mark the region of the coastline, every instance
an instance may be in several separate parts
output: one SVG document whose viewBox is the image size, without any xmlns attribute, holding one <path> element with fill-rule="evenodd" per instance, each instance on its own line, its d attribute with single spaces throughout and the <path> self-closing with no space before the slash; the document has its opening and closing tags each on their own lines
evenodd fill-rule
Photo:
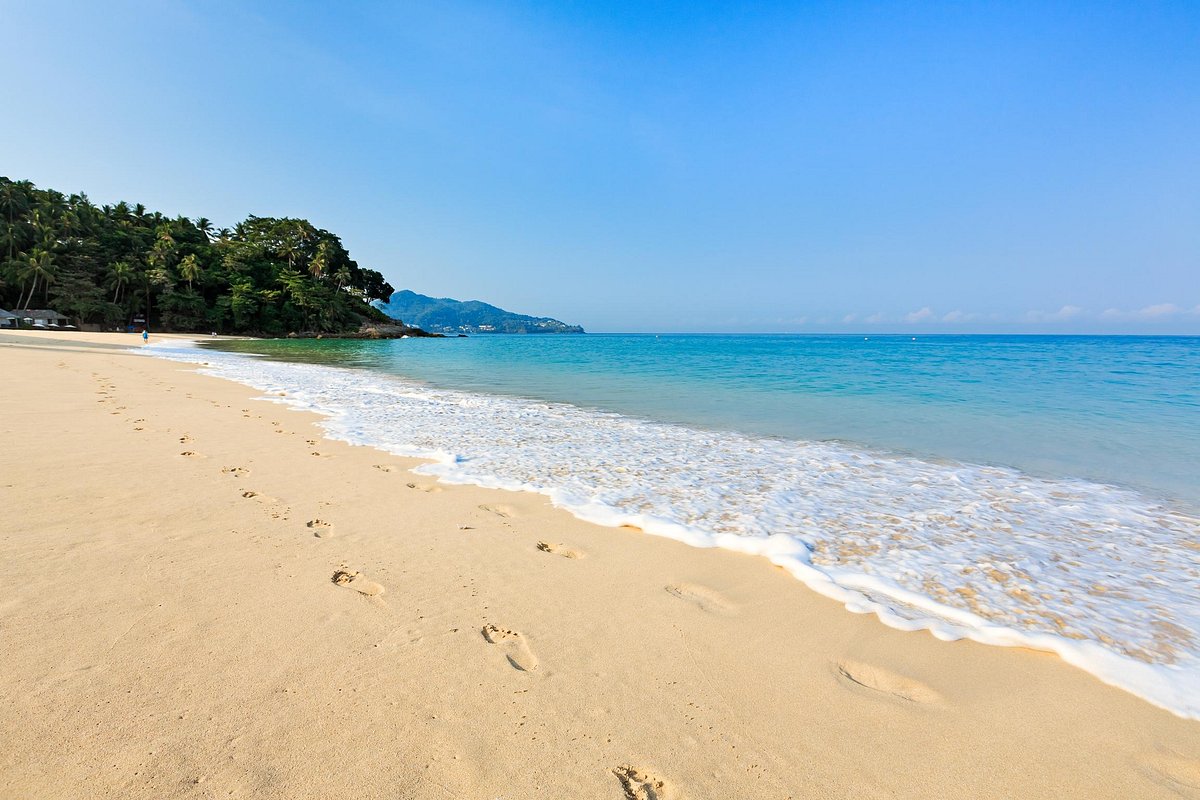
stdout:
<svg viewBox="0 0 1200 800">
<path fill-rule="evenodd" d="M 0 647 L 10 667 L 0 674 L 0 728 L 9 744 L 0 760 L 0 794 L 27 797 L 324 796 L 348 790 L 365 797 L 636 797 L 636 783 L 661 780 L 658 797 L 1188 797 L 1200 794 L 1200 727 L 1102 683 L 1050 654 L 898 632 L 815 593 L 764 559 L 588 524 L 532 495 L 437 483 L 409 471 L 421 462 L 321 438 L 315 415 L 263 403 L 247 387 L 196 373 L 194 367 L 132 355 L 122 335 L 0 333 L 0 354 L 14 389 L 2 398 L 3 499 L 14 524 L 4 536 Z"/>
</svg>

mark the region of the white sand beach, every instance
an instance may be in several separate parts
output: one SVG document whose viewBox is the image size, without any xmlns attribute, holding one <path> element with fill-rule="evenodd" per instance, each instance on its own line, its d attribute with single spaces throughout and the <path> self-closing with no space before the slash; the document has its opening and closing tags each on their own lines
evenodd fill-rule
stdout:
<svg viewBox="0 0 1200 800">
<path fill-rule="evenodd" d="M 441 485 L 409 471 L 417 462 L 322 438 L 315 416 L 261 401 L 246 387 L 195 373 L 193 367 L 141 356 L 131 335 L 25 331 L 0 334 L 0 508 L 0 798 L 638 798 L 1200 798 L 1200 723 L 1181 719 L 1043 653 L 896 631 L 823 598 L 766 560 L 582 522 L 536 495 Z"/>
</svg>

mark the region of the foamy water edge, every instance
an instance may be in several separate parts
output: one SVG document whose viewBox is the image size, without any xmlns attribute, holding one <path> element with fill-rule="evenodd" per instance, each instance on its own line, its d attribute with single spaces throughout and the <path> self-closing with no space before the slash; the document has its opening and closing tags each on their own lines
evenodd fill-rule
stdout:
<svg viewBox="0 0 1200 800">
<path fill-rule="evenodd" d="M 415 470 L 443 481 L 538 493 L 584 520 L 607 526 L 632 525 L 698 547 L 717 547 L 764 557 L 823 595 L 842 603 L 853 613 L 874 613 L 884 624 L 905 631 L 927 630 L 944 641 L 967 638 L 987 645 L 1022 646 L 1056 653 L 1067 662 L 1184 718 L 1200 719 L 1200 649 L 1194 646 L 1171 655 L 1174 663 L 1149 663 L 1111 649 L 1097 640 L 1024 629 L 997 623 L 960 605 L 950 605 L 881 573 L 902 565 L 897 574 L 930 574 L 935 568 L 949 569 L 938 555 L 942 550 L 936 534 L 927 535 L 934 546 L 920 538 L 928 531 L 912 524 L 931 517 L 906 509 L 904 517 L 871 512 L 843 514 L 822 510 L 804 521 L 827 535 L 804 541 L 799 534 L 755 530 L 758 522 L 805 511 L 804 498 L 782 497 L 774 506 L 775 499 L 768 491 L 760 513 L 715 520 L 720 494 L 700 497 L 715 504 L 662 509 L 636 494 L 640 475 L 621 476 L 622 466 L 601 477 L 622 482 L 625 493 L 607 492 L 601 484 L 571 486 L 568 473 L 557 483 L 540 478 L 519 479 L 512 476 L 522 472 L 514 466 L 508 477 L 480 468 L 488 459 L 469 453 L 455 452 L 446 443 L 428 439 L 439 433 L 427 429 L 454 418 L 454 412 L 487 418 L 488 413 L 505 415 L 514 455 L 523 446 L 530 452 L 550 452 L 547 442 L 519 442 L 522 432 L 555 425 L 592 424 L 618 437 L 626 435 L 643 444 L 659 436 L 667 445 L 685 442 L 710 444 L 707 439 L 722 440 L 720 446 L 737 448 L 737 452 L 761 450 L 764 463 L 779 465 L 780 459 L 791 459 L 785 466 L 807 476 L 813 464 L 834 474 L 827 484 L 819 484 L 813 492 L 814 503 L 830 493 L 830 486 L 849 492 L 844 500 L 851 509 L 855 502 L 866 505 L 874 498 L 845 484 L 877 478 L 865 469 L 913 468 L 918 481 L 913 485 L 948 492 L 946 496 L 959 503 L 979 486 L 1029 494 L 1046 486 L 1064 495 L 1056 503 L 1076 515 L 1060 520 L 1049 512 L 1062 510 L 1021 505 L 1027 498 L 998 501 L 1000 511 L 987 512 L 980 524 L 1020 517 L 1005 504 L 1012 503 L 1019 511 L 1045 514 L 1057 524 L 1078 518 L 1103 533 L 1127 530 L 1119 526 L 1158 524 L 1163 530 L 1149 530 L 1146 547 L 1157 548 L 1159 556 L 1185 559 L 1175 571 L 1184 585 L 1142 582 L 1148 597 L 1158 605 L 1128 609 L 1104 597 L 1105 593 L 1127 592 L 1130 587 L 1117 585 L 1101 592 L 1099 601 L 1128 612 L 1132 637 L 1136 623 L 1147 620 L 1146 612 L 1165 609 L 1164 601 L 1180 606 L 1179 625 L 1173 616 L 1166 621 L 1184 634 L 1194 634 L 1200 614 L 1186 602 L 1187 581 L 1199 575 L 1200 556 L 1189 562 L 1186 542 L 1180 541 L 1180 555 L 1170 549 L 1170 535 L 1176 532 L 1189 540 L 1200 530 L 1195 519 L 1176 511 L 1164 511 L 1159 517 L 1156 505 L 1131 492 L 1077 481 L 1028 480 L 1015 471 L 964 465 L 957 472 L 943 465 L 902 458 L 887 458 L 844 446 L 823 443 L 782 443 L 748 436 L 715 434 L 554 404 L 434 389 L 377 372 L 263 360 L 252 356 L 198 348 L 191 343 L 167 342 L 141 349 L 147 355 L 200 365 L 202 373 L 230 379 L 270 394 L 262 398 L 320 414 L 328 437 L 402 456 L 430 459 Z M 915 539 L 876 562 L 868 551 L 879 544 L 867 536 L 863 552 L 845 549 L 859 532 L 852 523 L 844 535 L 824 529 L 847 518 L 877 536 L 888 519 L 896 519 L 897 530 L 908 525 Z M 430 424 L 421 429 L 422 436 L 411 435 L 409 441 L 390 441 L 378 424 L 399 402 L 430 412 Z M 968 536 L 946 546 L 966 564 L 977 564 L 979 544 Z M 701 470 L 687 502 L 703 491 L 698 482 L 720 479 L 721 465 Z M 1094 519 L 1073 509 L 1099 498 Z M 1097 569 L 1126 559 L 1106 551 Z M 592 453 L 571 453 L 587 471 Z M 1021 563 L 997 562 L 1038 584 L 1021 570 Z M 825 562 L 859 559 L 856 570 Z M 640 512 L 620 507 L 634 500 L 647 507 Z M 1098 536 L 1102 551 L 1119 546 Z M 526 475 L 554 472 L 541 465 Z M 933 549 L 935 561 L 916 551 Z M 356 409 L 342 399 L 353 397 L 360 404 Z M 1193 583 L 1192 596 L 1200 592 L 1200 582 Z M 774 473 L 764 472 L 762 481 L 769 482 Z M 1126 516 L 1122 505 L 1135 507 Z"/>
</svg>

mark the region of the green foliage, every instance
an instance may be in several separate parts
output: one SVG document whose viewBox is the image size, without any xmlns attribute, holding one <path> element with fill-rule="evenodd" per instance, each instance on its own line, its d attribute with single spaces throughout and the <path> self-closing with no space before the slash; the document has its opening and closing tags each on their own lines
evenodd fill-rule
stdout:
<svg viewBox="0 0 1200 800">
<path fill-rule="evenodd" d="M 152 329 L 278 335 L 293 331 L 340 332 L 356 329 L 362 321 L 387 321 L 384 314 L 369 304 L 371 300 L 386 300 L 393 292 L 381 274 L 354 263 L 338 237 L 301 219 L 250 217 L 232 228 L 215 230 L 209 219 L 170 218 L 124 202 L 98 208 L 83 194 L 68 195 L 0 177 L 0 308 L 50 307 L 80 322 L 121 328 L 138 315 L 147 315 Z"/>
</svg>

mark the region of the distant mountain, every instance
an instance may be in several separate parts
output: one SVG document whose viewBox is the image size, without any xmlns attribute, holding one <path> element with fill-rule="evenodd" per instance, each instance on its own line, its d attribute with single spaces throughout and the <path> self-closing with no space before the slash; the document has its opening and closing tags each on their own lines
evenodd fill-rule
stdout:
<svg viewBox="0 0 1200 800">
<path fill-rule="evenodd" d="M 431 332 L 444 333 L 584 333 L 583 327 L 567 324 L 555 319 L 517 314 L 480 301 L 460 301 L 449 298 L 433 298 L 407 290 L 392 293 L 390 301 L 376 305 L 387 315 Z"/>
</svg>

